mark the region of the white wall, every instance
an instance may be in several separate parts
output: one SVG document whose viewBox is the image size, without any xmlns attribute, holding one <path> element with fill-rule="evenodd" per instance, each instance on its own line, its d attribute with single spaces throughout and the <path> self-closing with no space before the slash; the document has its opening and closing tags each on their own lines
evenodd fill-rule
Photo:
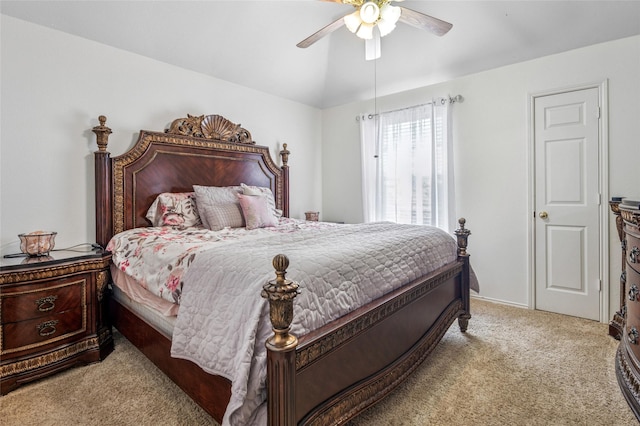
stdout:
<svg viewBox="0 0 640 426">
<path fill-rule="evenodd" d="M 640 154 L 640 35 L 472 75 L 444 83 L 384 97 L 377 100 L 378 111 L 384 111 L 428 102 L 432 97 L 463 95 L 464 101 L 454 105 L 454 137 L 456 166 L 457 214 L 466 218 L 468 227 L 472 232 L 469 245 L 472 263 L 480 281 L 480 296 L 526 306 L 529 301 L 528 279 L 529 218 L 528 193 L 529 153 L 528 98 L 530 94 L 608 80 L 609 88 L 609 195 L 640 195 L 636 173 Z M 359 131 L 355 116 L 359 113 L 372 111 L 372 102 L 349 104 L 323 111 L 323 213 L 326 220 L 357 222 L 362 220 L 360 186 Z M 616 311 L 619 301 L 620 247 L 612 219 L 610 225 L 610 314 Z"/>
<path fill-rule="evenodd" d="M 95 240 L 92 152 L 96 149 L 95 137 L 91 130 L 101 113 L 108 117 L 107 125 L 113 129 L 108 150 L 114 155 L 121 154 L 136 141 L 138 129 L 163 130 L 173 119 L 190 114 L 220 114 L 243 125 L 259 143 L 278 151 L 287 142 L 291 151 L 291 216 L 302 218 L 307 210 L 320 211 L 322 220 L 361 222 L 359 137 L 356 114 L 371 111 L 373 102 L 347 104 L 322 111 L 84 39 L 1 15 L 0 222 L 0 247 L 4 253 L 17 251 L 17 233 L 41 229 L 58 231 L 58 248 Z M 433 97 L 462 94 L 465 101 L 454 106 L 458 216 L 465 216 L 472 233 L 470 244 L 471 260 L 481 282 L 481 296 L 517 304 L 528 305 L 528 153 L 528 95 L 542 91 L 609 80 L 609 156 L 611 169 L 609 195 L 640 195 L 635 176 L 640 148 L 640 35 L 513 65 L 378 99 L 378 109 L 383 111 L 426 102 Z M 619 245 L 612 220 L 610 224 L 610 305 L 612 314 L 618 302 Z"/>
<path fill-rule="evenodd" d="M 95 240 L 93 151 L 98 150 L 91 128 L 98 124 L 97 116 L 107 115 L 107 125 L 113 129 L 108 149 L 115 157 L 133 145 L 140 129 L 162 131 L 173 119 L 192 114 L 220 114 L 249 130 L 258 144 L 269 146 L 276 161 L 282 143 L 287 143 L 290 151 L 291 199 L 291 217 L 303 218 L 306 210 L 321 210 L 321 184 L 320 151 L 321 112 L 316 109 L 67 34 L 3 15 L 1 19 L 1 65 L 0 202 L 0 246 L 5 253 L 18 251 L 17 234 L 41 229 L 57 231 L 56 246 L 60 248 Z"/>
</svg>

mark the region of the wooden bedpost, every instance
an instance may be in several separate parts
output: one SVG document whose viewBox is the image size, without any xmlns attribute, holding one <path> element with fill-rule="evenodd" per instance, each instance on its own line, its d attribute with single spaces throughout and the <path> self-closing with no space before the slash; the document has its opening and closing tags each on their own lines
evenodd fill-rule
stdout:
<svg viewBox="0 0 640 426">
<path fill-rule="evenodd" d="M 288 158 L 290 153 L 287 149 L 287 144 L 285 143 L 282 150 L 280 151 L 280 155 L 282 160 L 283 182 L 283 206 L 284 204 L 283 214 L 285 217 L 289 217 L 289 173 Z"/>
<path fill-rule="evenodd" d="M 100 115 L 98 118 L 100 124 L 92 129 L 97 137 L 98 151 L 94 151 L 95 169 L 95 205 L 96 213 L 95 217 L 96 223 L 96 243 L 105 248 L 113 234 L 112 216 L 111 170 L 111 163 L 110 154 L 107 150 L 108 138 L 112 131 L 110 128 L 105 126 L 106 120 L 106 116 Z"/>
<path fill-rule="evenodd" d="M 465 227 L 466 221 L 465 217 L 458 220 L 460 227 L 454 231 L 457 237 L 458 251 L 458 259 L 463 260 L 463 267 L 462 298 L 464 312 L 458 317 L 458 321 L 460 329 L 463 333 L 467 330 L 469 319 L 471 318 L 470 309 L 470 293 L 469 288 L 470 284 L 469 280 L 470 272 L 470 268 L 469 255 L 466 250 L 468 242 L 468 236 L 472 233 L 467 229 Z"/>
<path fill-rule="evenodd" d="M 297 337 L 289 332 L 293 317 L 293 300 L 298 294 L 298 283 L 286 279 L 285 274 L 290 261 L 285 255 L 279 254 L 274 257 L 273 264 L 276 271 L 276 279 L 269 282 L 263 287 L 262 297 L 269 299 L 270 317 L 274 335 L 266 341 L 267 353 L 267 390 L 268 426 L 292 426 L 296 424 L 295 413 L 295 399 L 296 349 L 298 342 Z"/>
</svg>

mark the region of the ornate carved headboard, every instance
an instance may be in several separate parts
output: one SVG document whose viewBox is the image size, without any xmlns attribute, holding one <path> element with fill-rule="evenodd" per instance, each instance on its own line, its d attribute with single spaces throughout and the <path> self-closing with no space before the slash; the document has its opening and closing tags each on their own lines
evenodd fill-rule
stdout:
<svg viewBox="0 0 640 426">
<path fill-rule="evenodd" d="M 151 225 L 145 217 L 147 210 L 158 194 L 165 192 L 191 192 L 193 185 L 216 186 L 230 186 L 242 183 L 270 188 L 274 194 L 277 207 L 283 210 L 285 216 L 289 215 L 288 151 L 285 143 L 281 152 L 282 166 L 278 166 L 271 156 L 267 147 L 256 145 L 249 131 L 219 115 L 189 116 L 174 120 L 169 128 L 163 132 L 140 131 L 138 140 L 130 150 L 119 156 L 112 158 L 107 150 L 108 139 L 111 129 L 105 126 L 106 117 L 99 116 L 100 124 L 92 129 L 97 136 L 98 149 L 95 153 L 96 201 L 96 242 L 104 247 L 113 235 L 124 230 Z"/>
</svg>

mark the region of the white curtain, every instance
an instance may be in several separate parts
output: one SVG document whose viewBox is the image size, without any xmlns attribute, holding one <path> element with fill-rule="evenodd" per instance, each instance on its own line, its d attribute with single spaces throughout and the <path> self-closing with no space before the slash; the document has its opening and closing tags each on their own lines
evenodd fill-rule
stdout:
<svg viewBox="0 0 640 426">
<path fill-rule="evenodd" d="M 389 221 L 414 224 L 434 225 L 453 233 L 455 225 L 455 203 L 453 167 L 453 152 L 451 140 L 450 100 L 439 99 L 431 103 L 395 111 L 360 117 L 364 221 Z"/>
</svg>

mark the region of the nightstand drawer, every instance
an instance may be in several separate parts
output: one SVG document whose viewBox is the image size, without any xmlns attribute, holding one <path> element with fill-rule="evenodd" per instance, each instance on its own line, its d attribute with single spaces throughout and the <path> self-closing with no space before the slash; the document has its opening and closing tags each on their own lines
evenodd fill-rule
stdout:
<svg viewBox="0 0 640 426">
<path fill-rule="evenodd" d="M 29 349 L 65 339 L 74 335 L 86 332 L 87 305 L 79 306 L 67 311 L 42 317 L 24 321 L 7 323 L 3 324 L 1 330 L 2 336 L 0 355 Z"/>
<path fill-rule="evenodd" d="M 86 304 L 87 277 L 77 277 L 71 280 L 64 279 L 26 290 L 4 292 L 0 296 L 0 322 L 4 324 L 45 317 L 72 309 Z"/>
</svg>

